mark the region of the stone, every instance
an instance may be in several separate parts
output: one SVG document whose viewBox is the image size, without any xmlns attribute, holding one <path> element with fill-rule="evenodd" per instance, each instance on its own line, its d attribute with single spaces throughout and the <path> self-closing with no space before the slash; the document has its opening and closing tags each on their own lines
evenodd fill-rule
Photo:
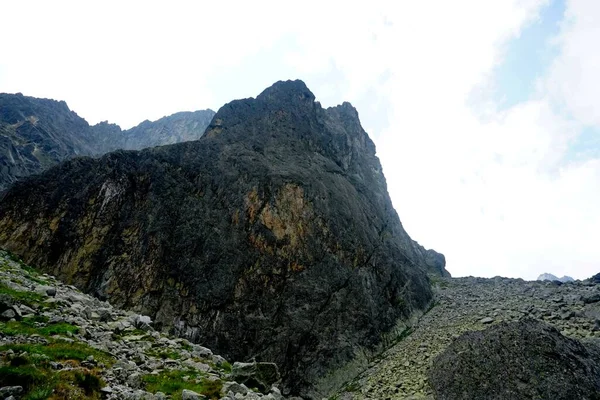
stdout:
<svg viewBox="0 0 600 400">
<path fill-rule="evenodd" d="M 213 352 L 209 349 L 205 347 L 198 345 L 193 345 L 192 351 L 191 352 L 192 356 L 202 358 L 206 358 L 211 357 L 213 356 Z M 218 364 L 216 361 L 214 362 Z"/>
<path fill-rule="evenodd" d="M 494 320 L 494 319 L 490 317 L 484 317 L 486 318 L 482 318 L 479 322 L 482 324 L 489 324 L 495 321 Z"/>
<path fill-rule="evenodd" d="M 182 395 L 182 400 L 199 400 L 206 399 L 206 397 L 195 392 L 190 390 L 184 389 L 183 388 Z"/>
<path fill-rule="evenodd" d="M 136 315 L 133 320 L 134 320 L 134 326 L 139 329 L 142 330 L 147 331 L 152 330 L 151 323 L 152 325 L 152 321 L 149 316 L 141 315 Z"/>
<path fill-rule="evenodd" d="M 127 385 L 132 388 L 135 389 L 141 389 L 143 384 L 142 378 L 140 374 L 138 373 L 133 373 L 128 376 L 127 381 Z"/>
<path fill-rule="evenodd" d="M 234 395 L 239 393 L 243 395 L 247 394 L 249 390 L 244 384 L 240 384 L 236 382 L 224 382 L 223 385 L 221 392 L 223 395 L 227 395 L 231 391 Z"/>
<path fill-rule="evenodd" d="M 5 386 L 0 388 L 0 395 L 3 399 L 8 397 L 11 396 L 16 396 L 20 395 L 23 391 L 23 387 L 21 386 Z"/>
<path fill-rule="evenodd" d="M 600 292 L 596 292 L 598 293 L 595 293 L 583 296 L 583 298 L 582 299 L 585 304 L 589 304 L 599 302 L 600 300 Z"/>
<path fill-rule="evenodd" d="M 255 388 L 266 394 L 274 384 L 280 381 L 280 375 L 276 364 L 265 362 L 257 362 L 247 363 L 235 362 L 232 367 L 231 379 L 248 387 Z"/>
<path fill-rule="evenodd" d="M 556 399 L 600 399 L 600 360 L 579 341 L 565 337 L 555 327 L 536 320 L 522 320 L 517 322 L 497 324 L 483 331 L 467 332 L 455 341 L 434 360 L 429 375 L 429 380 L 437 399 L 471 398 L 476 399 L 529 399 L 533 398 Z"/>
<path fill-rule="evenodd" d="M 56 294 L 56 288 L 54 287 L 43 285 L 38 285 L 40 286 L 36 286 L 35 291 L 37 293 L 46 296 L 54 297 Z"/>
<path fill-rule="evenodd" d="M 282 395 L 280 390 L 276 386 L 272 386 L 270 391 L 268 395 L 273 399 L 271 400 L 280 400 L 284 399 L 283 395 Z"/>
<path fill-rule="evenodd" d="M 1 319 L 6 321 L 14 318 L 17 316 L 16 312 L 11 308 L 12 309 L 8 309 L 1 313 L 0 315 Z"/>
</svg>

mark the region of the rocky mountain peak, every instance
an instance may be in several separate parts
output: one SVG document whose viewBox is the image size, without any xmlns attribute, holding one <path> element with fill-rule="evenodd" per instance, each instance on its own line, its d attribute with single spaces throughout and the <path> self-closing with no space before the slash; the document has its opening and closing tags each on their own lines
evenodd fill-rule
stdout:
<svg viewBox="0 0 600 400">
<path fill-rule="evenodd" d="M 309 398 L 323 398 L 359 371 L 416 317 L 427 310 L 433 297 L 426 272 L 443 272 L 443 257 L 426 251 L 407 235 L 392 205 L 374 145 L 360 124 L 357 113 L 348 103 L 324 110 L 301 81 L 278 82 L 255 98 L 239 100 L 224 105 L 213 118 L 205 134 L 200 140 L 134 152 L 115 152 L 98 159 L 75 159 L 14 185 L 0 201 L 0 244 L 49 272 L 116 305 L 149 315 L 160 326 L 233 359 L 275 362 L 281 370 L 284 394 L 299 394 Z"/>
<path fill-rule="evenodd" d="M 258 95 L 256 99 L 259 101 L 267 103 L 274 103 L 280 106 L 282 105 L 291 104 L 297 105 L 302 104 L 309 104 L 315 102 L 315 96 L 308 88 L 304 82 L 300 80 L 289 80 L 285 81 L 278 81 Z"/>
</svg>

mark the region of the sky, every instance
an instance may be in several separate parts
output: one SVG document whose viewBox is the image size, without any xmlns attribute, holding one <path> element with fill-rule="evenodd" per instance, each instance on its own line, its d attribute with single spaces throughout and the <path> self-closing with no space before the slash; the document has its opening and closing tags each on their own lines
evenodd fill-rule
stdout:
<svg viewBox="0 0 600 400">
<path fill-rule="evenodd" d="M 126 128 L 179 111 L 210 108 L 216 110 L 232 99 L 253 97 L 278 80 L 303 79 L 324 107 L 350 101 L 358 110 L 362 124 L 376 144 L 392 200 L 406 231 L 422 245 L 444 253 L 452 276 L 502 276 L 534 279 L 543 272 L 583 279 L 600 272 L 600 56 L 600 0 L 446 0 L 342 2 L 220 1 L 216 2 L 180 1 L 36 1 L 0 2 L 2 50 L 0 57 L 0 91 L 63 100 L 90 124 L 106 120 Z"/>
</svg>

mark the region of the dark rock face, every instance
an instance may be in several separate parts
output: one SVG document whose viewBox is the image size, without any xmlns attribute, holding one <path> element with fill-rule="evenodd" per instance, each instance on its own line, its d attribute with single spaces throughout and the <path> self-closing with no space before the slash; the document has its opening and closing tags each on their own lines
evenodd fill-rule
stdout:
<svg viewBox="0 0 600 400">
<path fill-rule="evenodd" d="M 374 145 L 361 127 L 356 110 L 348 103 L 324 110 L 301 81 L 276 83 L 256 98 L 234 101 L 219 110 L 201 140 L 133 152 L 117 151 L 99 159 L 77 158 L 15 184 L 0 201 L 0 245 L 63 279 L 115 304 L 150 316 L 158 325 L 171 326 L 177 333 L 221 352 L 231 360 L 243 361 L 253 359 L 278 363 L 286 393 L 318 397 L 340 384 L 327 374 L 370 352 L 377 352 L 385 334 L 428 307 L 432 296 L 426 272 L 428 252 L 409 238 L 392 206 Z"/>
<path fill-rule="evenodd" d="M 594 283 L 600 283 L 600 273 L 599 273 L 589 278 L 589 282 L 590 281 Z"/>
<path fill-rule="evenodd" d="M 94 145 L 87 122 L 79 117 L 67 107 L 66 103 L 45 99 L 37 99 L 20 95 L 0 94 L 0 191 L 5 188 L 19 177 L 38 172 L 55 164 L 67 158 L 79 155 L 92 154 Z"/>
<path fill-rule="evenodd" d="M 502 323 L 482 331 L 469 332 L 462 335 L 437 357 L 430 372 L 430 382 L 437 399 L 566 399 L 600 399 L 600 361 L 597 343 L 591 343 L 586 346 L 580 341 L 563 336 L 556 328 L 537 320 L 528 319 L 517 322 Z"/>
<path fill-rule="evenodd" d="M 41 99 L 15 94 L 0 93 L 0 191 L 5 189 L 19 178 L 40 172 L 64 160 L 82 155 L 95 156 L 119 149 L 136 149 L 197 139 L 201 137 L 214 114 L 212 110 L 178 113 L 154 122 L 147 121 L 129 130 L 123 131 L 119 126 L 105 122 L 92 126 L 70 109 L 64 101 Z"/>
</svg>

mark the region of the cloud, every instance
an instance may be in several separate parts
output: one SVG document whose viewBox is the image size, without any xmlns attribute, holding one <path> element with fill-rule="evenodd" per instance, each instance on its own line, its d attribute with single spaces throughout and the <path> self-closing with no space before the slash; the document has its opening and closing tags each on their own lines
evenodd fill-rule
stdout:
<svg viewBox="0 0 600 400">
<path fill-rule="evenodd" d="M 9 16 L 0 26 L 0 36 L 13 38 L 3 43 L 4 59 L 0 60 L 0 91 L 19 91 L 29 95 L 66 99 L 73 110 L 92 122 L 108 119 L 126 127 L 176 111 L 219 106 L 230 99 L 254 96 L 277 79 L 302 78 L 326 107 L 350 100 L 358 108 L 363 124 L 376 143 L 393 201 L 408 233 L 422 244 L 446 254 L 450 271 L 455 275 L 536 277 L 540 273 L 567 274 L 582 278 L 599 271 L 600 181 L 599 157 L 572 158 L 572 150 L 585 127 L 600 128 L 600 102 L 594 101 L 600 91 L 598 40 L 599 5 L 593 0 L 567 1 L 566 18 L 554 43 L 557 56 L 537 84 L 537 90 L 528 100 L 503 109 L 489 93 L 512 42 L 518 41 L 527 26 L 537 21 L 550 0 L 448 1 L 395 2 L 374 0 L 368 2 L 308 1 L 296 6 L 274 1 L 173 2 L 105 1 L 100 3 L 27 1 L 0 3 L 0 14 Z"/>
<path fill-rule="evenodd" d="M 439 70 L 435 85 L 443 95 L 438 99 L 435 92 L 428 92 L 415 102 L 411 95 L 418 90 L 419 83 L 405 95 L 396 90 L 396 105 L 403 104 L 406 110 L 377 141 L 393 200 L 409 233 L 425 244 L 446 253 L 450 271 L 456 275 L 503 276 L 533 278 L 545 271 L 585 278 L 599 271 L 600 251 L 595 243 L 599 238 L 600 211 L 596 205 L 600 201 L 599 160 L 590 158 L 582 162 L 572 162 L 568 156 L 570 147 L 586 124 L 594 122 L 598 103 L 593 104 L 591 92 L 577 88 L 596 85 L 597 75 L 575 72 L 586 71 L 595 65 L 596 54 L 589 51 L 600 37 L 594 29 L 588 29 L 591 9 L 570 2 L 567 7 L 570 22 L 564 25 L 557 42 L 562 50 L 532 99 L 501 111 L 496 103 L 485 102 L 477 106 L 485 108 L 485 119 L 465 95 L 471 88 L 486 84 L 491 67 L 500 61 L 500 53 L 468 74 L 483 77 L 483 82 L 465 77 L 446 84 L 453 77 Z M 488 49 L 499 49 L 515 30 L 495 30 L 497 37 L 490 36 L 482 46 Z M 572 48 L 582 49 L 576 58 Z M 534 15 L 540 9 L 532 8 L 529 15 Z M 520 26 L 525 26 L 529 18 L 524 17 Z M 570 93 L 561 95 L 561 89 Z"/>
<path fill-rule="evenodd" d="M 563 31 L 556 41 L 556 45 L 560 47 L 560 55 L 552 62 L 551 71 L 542 84 L 550 99 L 557 108 L 564 108 L 569 116 L 585 125 L 600 126 L 600 104 L 597 99 L 600 92 L 600 52 L 594 51 L 594 47 L 600 38 L 600 26 L 597 22 L 600 15 L 600 3 L 592 0 L 569 0 L 567 8 L 566 19 L 563 23 Z"/>
</svg>

